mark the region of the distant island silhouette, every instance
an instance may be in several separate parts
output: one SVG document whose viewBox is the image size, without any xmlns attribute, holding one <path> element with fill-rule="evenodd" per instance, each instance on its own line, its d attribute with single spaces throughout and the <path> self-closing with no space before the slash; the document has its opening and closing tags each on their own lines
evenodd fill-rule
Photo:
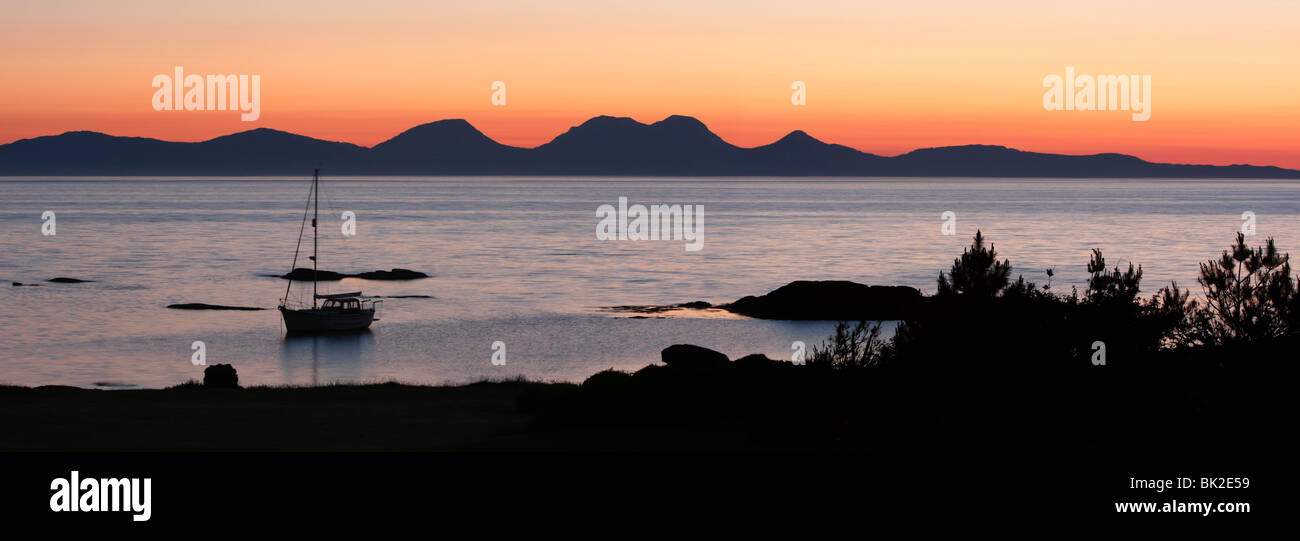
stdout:
<svg viewBox="0 0 1300 541">
<path fill-rule="evenodd" d="M 971 145 L 919 149 L 896 156 L 881 156 L 821 141 L 798 129 L 770 144 L 747 148 L 728 143 L 695 118 L 675 115 L 648 125 L 626 117 L 597 116 L 532 149 L 497 143 L 463 119 L 449 119 L 419 125 L 372 147 L 323 140 L 262 127 L 200 142 L 174 142 L 142 137 L 121 137 L 82 130 L 21 140 L 0 146 L 0 175 L 300 175 L 318 166 L 334 174 L 481 175 L 776 176 L 919 176 L 1116 178 L 1300 178 L 1300 171 L 1272 166 L 1238 165 L 1223 166 L 1156 163 L 1119 153 L 1069 155 L 1029 152 L 1001 146 Z"/>
</svg>

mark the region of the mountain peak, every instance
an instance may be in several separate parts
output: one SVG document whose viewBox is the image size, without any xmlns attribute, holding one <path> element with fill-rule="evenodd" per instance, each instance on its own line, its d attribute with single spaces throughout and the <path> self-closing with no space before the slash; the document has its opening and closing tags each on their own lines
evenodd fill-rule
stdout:
<svg viewBox="0 0 1300 541">
<path fill-rule="evenodd" d="M 465 129 L 475 131 L 479 131 L 474 126 L 465 119 L 456 118 L 438 120 L 421 124 L 407 130 L 410 131 L 420 129 L 430 129 L 434 128 L 443 129 Z"/>
<path fill-rule="evenodd" d="M 260 127 L 252 129 L 246 130 L 212 138 L 211 140 L 215 140 L 235 138 L 260 137 L 290 137 L 299 138 L 304 136 L 280 130 L 264 127 Z"/>
<path fill-rule="evenodd" d="M 518 148 L 501 144 L 484 134 L 466 120 L 457 118 L 434 121 L 415 126 L 371 148 L 373 161 L 400 173 L 421 173 L 427 170 L 431 163 L 445 172 L 452 173 L 470 172 L 484 163 L 491 163 L 498 167 L 507 167 Z"/>
<path fill-rule="evenodd" d="M 586 120 L 577 127 L 614 127 L 612 126 L 622 127 L 645 126 L 645 124 L 641 123 L 630 117 L 619 117 L 607 115 L 599 115 Z"/>
<path fill-rule="evenodd" d="M 708 130 L 707 126 L 702 122 L 696 118 L 690 116 L 680 115 L 670 115 L 664 119 L 652 124 L 652 126 L 660 126 L 678 128 L 688 128 Z"/>
<path fill-rule="evenodd" d="M 466 120 L 457 118 L 439 120 L 418 125 L 408 129 L 394 137 L 374 146 L 374 150 L 385 150 L 421 148 L 431 150 L 436 147 L 497 146 L 504 146 L 488 137 Z"/>
<path fill-rule="evenodd" d="M 823 142 L 813 137 L 804 131 L 796 129 L 790 132 L 775 143 L 823 143 Z"/>
<path fill-rule="evenodd" d="M 463 119 L 455 118 L 457 119 L 444 119 L 421 124 L 408 129 L 389 140 L 391 141 L 406 136 L 418 135 L 443 134 L 447 134 L 476 135 L 486 137 L 476 128 L 470 123 Z"/>
<path fill-rule="evenodd" d="M 105 133 L 88 130 L 74 130 L 72 131 L 67 131 L 57 135 L 61 137 L 64 136 L 94 136 L 113 137 Z"/>
</svg>

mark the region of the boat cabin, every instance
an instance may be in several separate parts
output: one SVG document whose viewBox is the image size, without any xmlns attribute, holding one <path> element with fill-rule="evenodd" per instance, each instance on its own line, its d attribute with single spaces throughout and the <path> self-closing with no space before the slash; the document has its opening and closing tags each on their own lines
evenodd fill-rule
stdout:
<svg viewBox="0 0 1300 541">
<path fill-rule="evenodd" d="M 340 311 L 357 310 L 361 310 L 361 301 L 356 298 L 332 298 L 324 300 L 320 309 L 325 310 L 336 310 Z"/>
</svg>

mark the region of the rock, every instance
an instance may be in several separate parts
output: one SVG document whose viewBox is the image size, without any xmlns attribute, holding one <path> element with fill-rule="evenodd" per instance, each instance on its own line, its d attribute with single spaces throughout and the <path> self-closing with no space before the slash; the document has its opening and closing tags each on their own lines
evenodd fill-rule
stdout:
<svg viewBox="0 0 1300 541">
<path fill-rule="evenodd" d="M 73 278 L 63 277 L 57 277 L 47 280 L 47 282 L 58 283 L 83 283 L 92 282 L 92 280 L 85 280 Z"/>
<path fill-rule="evenodd" d="M 748 368 L 763 368 L 779 364 L 781 361 L 771 359 L 762 354 L 757 353 L 744 356 L 735 360 L 734 363 L 737 368 L 747 369 Z"/>
<path fill-rule="evenodd" d="M 195 310 L 243 310 L 247 311 L 264 310 L 266 308 L 254 307 L 228 306 L 220 305 L 214 305 L 203 303 L 184 303 L 180 304 L 171 304 L 166 307 L 170 309 Z"/>
<path fill-rule="evenodd" d="M 39 284 L 27 284 L 20 282 L 15 281 L 10 284 L 14 287 L 19 287 L 23 286 L 30 287 L 37 287 L 41 285 Z"/>
<path fill-rule="evenodd" d="M 918 289 L 904 286 L 871 286 L 848 281 L 794 281 L 762 296 L 747 296 L 721 308 L 737 314 L 763 319 L 808 320 L 895 320 L 906 319 L 918 313 L 926 300 Z"/>
<path fill-rule="evenodd" d="M 204 371 L 204 386 L 208 388 L 239 388 L 236 368 L 228 364 L 216 364 L 207 367 Z"/>
<path fill-rule="evenodd" d="M 709 303 L 704 301 L 693 301 L 691 302 L 667 305 L 625 305 L 601 307 L 600 309 L 604 311 L 615 312 L 625 312 L 641 314 L 656 314 L 681 310 L 706 310 L 714 307 Z"/>
<path fill-rule="evenodd" d="M 372 280 L 409 280 L 429 277 L 424 273 L 407 269 L 395 268 L 388 271 L 379 270 L 352 275 L 354 277 Z"/>
<path fill-rule="evenodd" d="M 281 276 L 279 278 L 301 281 L 312 281 L 314 276 L 316 281 L 337 281 L 349 276 L 345 274 L 324 270 L 314 271 L 309 268 L 295 268 L 290 272 Z"/>
<path fill-rule="evenodd" d="M 709 372 L 726 370 L 730 365 L 730 360 L 725 354 L 703 347 L 686 344 L 676 344 L 664 349 L 661 353 L 662 361 L 670 368 L 679 368 L 688 370 Z"/>
<path fill-rule="evenodd" d="M 301 281 L 312 281 L 314 272 L 317 281 L 336 281 L 349 277 L 373 280 L 409 280 L 429 277 L 425 273 L 405 269 L 395 268 L 388 271 L 380 270 L 351 274 L 342 273 L 324 270 L 314 271 L 309 268 L 295 268 L 289 273 L 280 276 L 280 278 Z"/>
</svg>

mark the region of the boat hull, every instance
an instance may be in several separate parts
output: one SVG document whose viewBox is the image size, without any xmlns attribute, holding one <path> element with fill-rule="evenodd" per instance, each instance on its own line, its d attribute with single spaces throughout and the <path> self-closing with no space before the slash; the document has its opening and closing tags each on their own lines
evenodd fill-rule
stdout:
<svg viewBox="0 0 1300 541">
<path fill-rule="evenodd" d="M 375 312 L 374 308 L 355 310 L 336 310 L 304 309 L 298 310 L 281 307 L 279 309 L 287 330 L 291 334 L 314 334 L 359 331 L 367 329 L 373 321 Z"/>
</svg>

